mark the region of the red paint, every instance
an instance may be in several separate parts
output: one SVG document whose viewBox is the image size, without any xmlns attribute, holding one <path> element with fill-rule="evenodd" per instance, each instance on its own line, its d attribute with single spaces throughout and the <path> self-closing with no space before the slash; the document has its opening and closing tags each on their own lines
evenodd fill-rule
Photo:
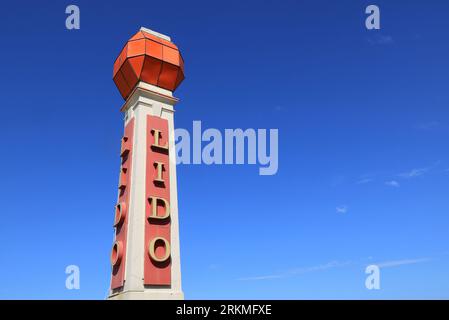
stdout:
<svg viewBox="0 0 449 320">
<path fill-rule="evenodd" d="M 168 144 L 168 121 L 159 117 L 151 116 L 147 116 L 147 134 L 146 183 L 145 199 L 146 203 L 145 211 L 146 215 L 145 226 L 144 275 L 144 285 L 171 285 L 171 258 L 162 263 L 151 260 L 148 250 L 151 240 L 157 237 L 162 237 L 171 243 L 170 224 L 171 216 L 163 220 L 158 220 L 149 218 L 152 214 L 152 206 L 156 204 L 148 200 L 150 196 L 164 198 L 170 205 L 169 156 L 168 151 L 164 151 L 158 148 L 151 147 L 155 140 L 151 130 L 158 130 L 162 133 L 158 144 L 162 146 Z M 153 181 L 158 177 L 157 168 L 154 162 L 162 162 L 164 165 L 164 170 L 162 174 L 163 184 Z M 155 252 L 157 257 L 163 257 L 166 249 L 162 246 L 156 246 Z M 165 211 L 164 206 L 158 205 L 157 210 L 157 216 L 163 216 Z M 156 243 L 160 244 L 161 240 Z"/>
<path fill-rule="evenodd" d="M 115 243 L 119 243 L 119 259 L 115 259 L 117 252 L 118 246 L 114 244 L 111 254 L 111 260 L 117 260 L 116 264 L 112 266 L 111 289 L 116 289 L 122 287 L 124 283 L 124 279 L 126 251 L 128 216 L 126 213 L 128 207 L 130 194 L 131 178 L 132 149 L 134 130 L 134 119 L 131 119 L 125 127 L 124 137 L 127 139 L 122 139 L 121 156 L 121 165 L 119 187 L 119 194 L 118 203 L 122 204 L 122 209 L 124 214 L 121 220 L 115 227 Z"/>
</svg>

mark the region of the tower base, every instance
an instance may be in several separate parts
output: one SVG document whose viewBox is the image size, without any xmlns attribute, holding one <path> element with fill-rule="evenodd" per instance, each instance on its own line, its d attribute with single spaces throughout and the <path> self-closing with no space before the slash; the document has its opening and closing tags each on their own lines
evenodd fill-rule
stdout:
<svg viewBox="0 0 449 320">
<path fill-rule="evenodd" d="M 183 300 L 184 296 L 183 292 L 178 292 L 168 291 L 164 292 L 138 291 L 127 291 L 123 292 L 120 292 L 112 295 L 107 298 L 107 300 Z"/>
</svg>

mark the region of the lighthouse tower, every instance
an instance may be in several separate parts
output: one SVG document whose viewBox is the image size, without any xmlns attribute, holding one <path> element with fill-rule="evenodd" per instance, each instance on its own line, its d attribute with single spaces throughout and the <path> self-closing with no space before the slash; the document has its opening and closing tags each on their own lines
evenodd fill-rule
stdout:
<svg viewBox="0 0 449 320">
<path fill-rule="evenodd" d="M 179 100 L 172 95 L 174 91 L 184 79 L 184 63 L 177 46 L 172 43 L 169 37 L 142 27 L 125 45 L 114 63 L 113 79 L 125 101 L 121 109 L 124 115 L 124 132 L 121 142 L 120 159 L 121 163 L 114 223 L 115 237 L 110 256 L 112 273 L 109 299 L 183 299 L 181 283 L 176 170 L 176 158 L 174 140 L 174 106 Z"/>
</svg>

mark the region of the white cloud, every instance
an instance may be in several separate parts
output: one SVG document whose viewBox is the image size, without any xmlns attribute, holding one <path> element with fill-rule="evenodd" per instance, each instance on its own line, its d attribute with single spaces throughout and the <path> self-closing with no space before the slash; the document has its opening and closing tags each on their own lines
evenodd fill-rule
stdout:
<svg viewBox="0 0 449 320">
<path fill-rule="evenodd" d="M 297 274 L 301 274 L 310 272 L 319 271 L 325 270 L 338 267 L 346 266 L 352 263 L 351 262 L 351 261 L 340 262 L 336 260 L 328 262 L 328 263 L 310 267 L 294 269 L 289 271 L 289 273 L 294 275 Z"/>
<path fill-rule="evenodd" d="M 440 123 L 437 121 L 430 121 L 428 122 L 422 123 L 415 126 L 417 129 L 426 130 L 430 130 L 439 127 Z"/>
<path fill-rule="evenodd" d="M 415 264 L 429 261 L 431 259 L 427 258 L 420 258 L 416 259 L 410 259 L 398 260 L 388 261 L 377 263 L 376 264 L 378 267 L 383 268 L 400 266 L 405 265 Z"/>
<path fill-rule="evenodd" d="M 341 206 L 336 207 L 336 212 L 339 213 L 347 213 L 348 209 L 349 208 L 345 205 Z"/>
<path fill-rule="evenodd" d="M 280 274 L 278 275 L 268 275 L 262 276 L 246 277 L 237 279 L 237 280 L 242 281 L 250 281 L 265 280 L 274 279 L 283 278 L 286 276 L 281 274 Z"/>
<path fill-rule="evenodd" d="M 397 188 L 401 186 L 400 185 L 397 181 L 393 180 L 385 182 L 386 185 L 389 186 Z"/>
<path fill-rule="evenodd" d="M 335 261 L 331 261 L 327 263 L 315 266 L 301 268 L 293 269 L 277 274 L 267 275 L 248 277 L 240 278 L 236 280 L 243 281 L 249 281 L 266 280 L 284 278 L 291 277 L 296 275 L 301 274 L 312 272 L 328 270 L 328 269 L 346 266 L 352 263 L 349 261 L 343 262 Z"/>
<path fill-rule="evenodd" d="M 314 266 L 292 269 L 274 274 L 267 275 L 246 277 L 237 279 L 237 280 L 242 281 L 254 281 L 276 279 L 286 278 L 291 277 L 302 274 L 312 272 L 323 271 L 331 269 L 349 266 L 354 265 L 358 265 L 365 262 L 357 261 L 338 261 L 334 260 L 327 263 Z M 370 263 L 382 268 L 399 267 L 397 266 L 409 265 L 427 262 L 433 260 L 430 258 L 416 258 L 414 259 L 409 259 L 393 260 L 383 261 L 376 263 Z M 372 256 L 367 259 L 372 261 Z"/>
<path fill-rule="evenodd" d="M 412 169 L 411 171 L 402 173 L 397 176 L 399 176 L 403 178 L 412 178 L 420 176 L 428 172 L 431 169 L 428 167 L 426 168 L 422 168 Z"/>
<path fill-rule="evenodd" d="M 363 178 L 356 182 L 356 184 L 365 184 L 373 181 L 375 179 L 369 178 Z"/>
<path fill-rule="evenodd" d="M 394 41 L 392 36 L 388 35 L 376 35 L 376 36 L 368 38 L 368 42 L 372 45 L 388 45 L 393 43 Z"/>
</svg>

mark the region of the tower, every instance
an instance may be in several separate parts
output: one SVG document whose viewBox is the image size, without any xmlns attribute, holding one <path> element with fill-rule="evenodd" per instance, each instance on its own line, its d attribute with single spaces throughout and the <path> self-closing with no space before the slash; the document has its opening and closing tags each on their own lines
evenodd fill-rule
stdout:
<svg viewBox="0 0 449 320">
<path fill-rule="evenodd" d="M 181 283 L 176 170 L 176 159 L 174 139 L 174 106 L 179 100 L 172 95 L 174 91 L 184 79 L 184 66 L 181 54 L 169 37 L 142 27 L 125 45 L 114 63 L 113 79 L 125 101 L 121 109 L 124 114 L 124 134 L 122 138 L 120 155 L 121 161 L 117 203 L 115 207 L 114 229 L 115 237 L 111 252 L 112 273 L 109 299 L 183 299 Z"/>
</svg>

